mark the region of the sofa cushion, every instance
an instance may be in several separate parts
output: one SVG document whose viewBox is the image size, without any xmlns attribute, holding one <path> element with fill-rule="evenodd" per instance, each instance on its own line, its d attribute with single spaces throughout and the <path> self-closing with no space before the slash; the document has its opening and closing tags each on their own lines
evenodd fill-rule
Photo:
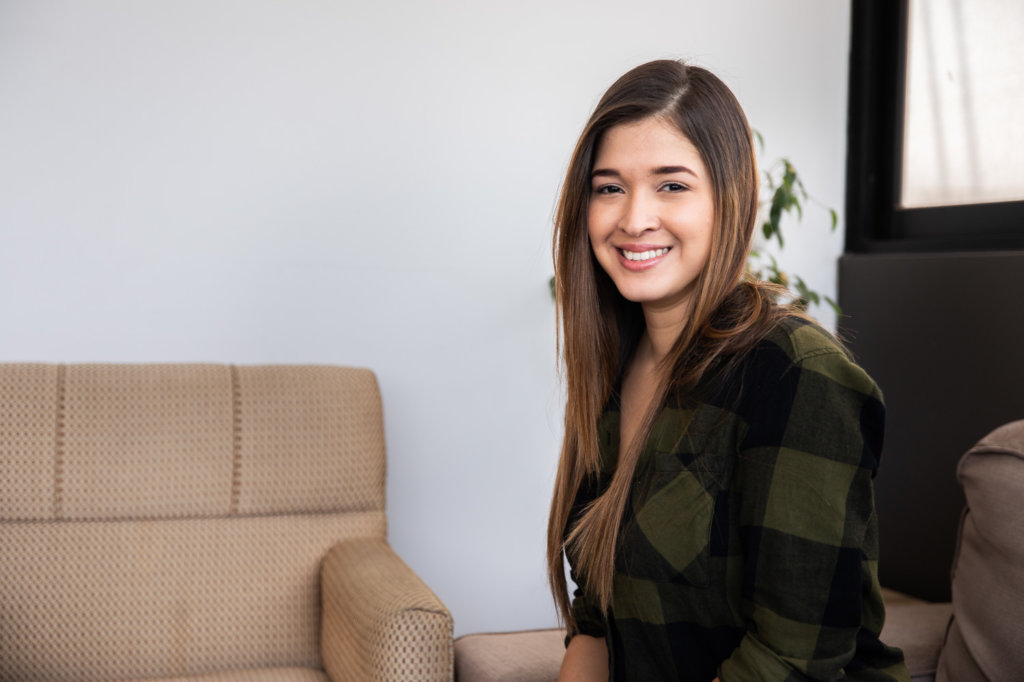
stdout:
<svg viewBox="0 0 1024 682">
<path fill-rule="evenodd" d="M 884 643 L 902 649 L 911 679 L 915 682 L 932 682 L 935 678 L 939 657 L 952 609 L 951 603 L 931 603 L 897 592 L 883 588 L 883 597 L 886 609 L 886 620 L 880 637 Z"/>
<path fill-rule="evenodd" d="M 382 511 L 359 514 L 307 515 L 205 519 L 81 522 L 29 522 L 0 524 L 0 680 L 62 679 L 95 680 L 196 675 L 213 670 L 284 666 L 320 668 L 320 568 L 323 556 L 340 538 L 384 536 L 385 520 Z"/>
<path fill-rule="evenodd" d="M 236 502 L 238 514 L 311 513 L 383 511 L 385 503 L 385 447 L 381 400 L 375 377 L 369 370 L 343 367 L 305 366 L 235 366 L 237 406 L 237 459 Z"/>
<path fill-rule="evenodd" d="M 0 521 L 124 520 L 215 517 L 220 516 L 384 511 L 384 438 L 380 396 L 373 373 L 365 369 L 317 366 L 234 366 L 207 364 L 120 365 L 114 364 L 2 364 L 0 374 Z"/>
<path fill-rule="evenodd" d="M 491 633 L 464 635 L 455 640 L 455 682 L 499 682 L 503 680 L 515 680 L 519 682 L 553 682 L 557 679 L 565 649 L 565 631 L 561 628 L 504 633 Z"/>
<path fill-rule="evenodd" d="M 24 520 L 52 518 L 55 493 L 55 454 L 57 447 L 56 414 L 58 375 L 57 365 L 31 364 L 14 364 L 0 368 L 0 516 L 4 520 Z"/>
<path fill-rule="evenodd" d="M 1018 679 L 1024 669 L 1024 630 L 1019 621 L 1024 609 L 1024 506 L 1020 503 L 1024 494 L 1024 423 L 1023 419 L 1001 427 L 984 438 L 961 459 L 957 474 L 967 501 L 961 525 L 952 578 L 953 618 L 941 657 L 937 679 L 953 682 Z"/>
</svg>

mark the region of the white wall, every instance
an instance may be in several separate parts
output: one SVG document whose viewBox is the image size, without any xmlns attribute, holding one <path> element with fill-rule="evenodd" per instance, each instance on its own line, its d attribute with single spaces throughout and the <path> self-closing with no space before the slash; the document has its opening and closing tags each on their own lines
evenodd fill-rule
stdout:
<svg viewBox="0 0 1024 682">
<path fill-rule="evenodd" d="M 0 0 L 0 361 L 190 361 L 354 364 L 377 370 L 384 398 L 389 457 L 388 506 L 391 542 L 453 610 L 457 633 L 550 626 L 555 618 L 544 580 L 544 527 L 560 434 L 560 391 L 555 372 L 553 310 L 547 289 L 551 220 L 557 189 L 575 137 L 601 92 L 624 70 L 651 57 L 688 57 L 713 69 L 733 87 L 768 144 L 767 157 L 790 156 L 812 192 L 825 205 L 842 208 L 849 1 L 646 1 L 629 4 L 600 0 L 550 2 L 251 0 Z M 821 289 L 832 293 L 841 238 L 811 224 L 827 217 L 813 207 L 804 226 L 791 230 L 788 263 Z"/>
</svg>

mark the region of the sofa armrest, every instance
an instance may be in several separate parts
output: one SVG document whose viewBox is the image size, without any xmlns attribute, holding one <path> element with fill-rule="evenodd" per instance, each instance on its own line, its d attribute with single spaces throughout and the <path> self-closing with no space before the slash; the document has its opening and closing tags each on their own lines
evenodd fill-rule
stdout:
<svg viewBox="0 0 1024 682">
<path fill-rule="evenodd" d="M 1001 426 L 985 437 L 962 457 L 958 466 L 957 477 L 966 497 L 952 570 L 952 592 L 953 616 L 941 654 L 936 680 L 963 682 L 978 680 L 1019 680 L 1024 663 L 1024 634 L 1020 622 L 1024 605 L 1024 510 L 1020 503 L 1024 488 L 1024 419 Z"/>
<path fill-rule="evenodd" d="M 352 680 L 381 682 L 410 680 L 439 681 L 453 680 L 453 620 L 446 608 L 415 573 L 402 561 L 383 538 L 357 538 L 338 543 L 327 553 L 322 566 L 322 619 L 321 648 L 325 669 L 333 682 Z"/>
</svg>

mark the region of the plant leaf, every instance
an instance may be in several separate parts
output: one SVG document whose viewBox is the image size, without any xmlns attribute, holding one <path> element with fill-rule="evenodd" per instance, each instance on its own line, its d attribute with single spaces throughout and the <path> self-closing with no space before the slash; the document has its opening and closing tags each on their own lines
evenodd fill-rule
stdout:
<svg viewBox="0 0 1024 682">
<path fill-rule="evenodd" d="M 794 165 L 786 158 L 781 158 L 770 164 L 761 164 L 763 177 L 761 209 L 763 220 L 761 224 L 761 231 L 766 241 L 777 240 L 780 248 L 784 248 L 785 242 L 782 232 L 783 216 L 795 214 L 798 222 L 803 220 L 805 203 L 810 201 L 820 206 L 809 194 L 803 181 Z M 748 258 L 748 271 L 765 281 L 773 282 L 786 288 L 788 293 L 779 297 L 805 309 L 810 305 L 821 305 L 826 302 L 838 315 L 842 313 L 835 301 L 810 288 L 801 277 L 788 274 L 780 268 L 774 255 L 765 250 L 752 250 Z M 838 224 L 838 214 L 833 208 L 823 207 L 829 214 L 829 229 L 834 232 Z M 759 145 L 760 153 L 764 152 L 764 136 L 755 129 L 753 133 Z"/>
</svg>

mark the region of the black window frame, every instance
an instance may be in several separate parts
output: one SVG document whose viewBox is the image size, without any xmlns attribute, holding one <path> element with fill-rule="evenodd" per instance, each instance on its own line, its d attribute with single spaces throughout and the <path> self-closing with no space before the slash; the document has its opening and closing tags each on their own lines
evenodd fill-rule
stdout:
<svg viewBox="0 0 1024 682">
<path fill-rule="evenodd" d="M 1024 250 L 1024 201 L 999 202 L 920 208 L 903 208 L 898 205 L 901 177 L 908 7 L 908 0 L 852 0 L 847 143 L 846 222 L 846 252 L 852 253 L 983 250 Z"/>
</svg>

